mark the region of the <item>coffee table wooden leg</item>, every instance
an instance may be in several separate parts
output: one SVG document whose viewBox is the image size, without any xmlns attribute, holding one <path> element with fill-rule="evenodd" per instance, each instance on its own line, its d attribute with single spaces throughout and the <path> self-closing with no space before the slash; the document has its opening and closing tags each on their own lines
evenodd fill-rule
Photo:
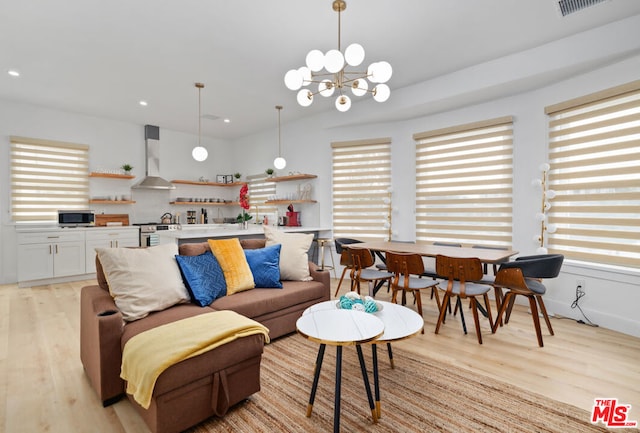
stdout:
<svg viewBox="0 0 640 433">
<path fill-rule="evenodd" d="M 307 417 L 310 417 L 313 409 L 313 405 L 314 401 L 320 374 L 324 353 L 326 346 L 325 344 L 320 344 L 318 354 L 317 356 L 314 374 L 314 378 L 311 392 L 306 414 Z"/>
<path fill-rule="evenodd" d="M 378 361 L 377 356 L 377 344 L 372 344 L 372 359 L 373 365 L 374 385 L 375 401 L 376 415 L 379 420 L 381 416 L 380 393 L 379 382 Z"/>
<path fill-rule="evenodd" d="M 342 346 L 337 345 L 336 348 L 336 367 L 335 390 L 334 415 L 334 433 L 339 433 L 340 419 L 341 383 L 341 377 L 342 355 Z"/>
<path fill-rule="evenodd" d="M 373 422 L 377 424 L 377 411 L 373 399 L 371 392 L 368 376 L 366 369 L 363 355 L 361 346 L 357 343 L 356 348 L 361 368 L 362 375 L 367 396 L 369 404 L 371 411 Z"/>
</svg>

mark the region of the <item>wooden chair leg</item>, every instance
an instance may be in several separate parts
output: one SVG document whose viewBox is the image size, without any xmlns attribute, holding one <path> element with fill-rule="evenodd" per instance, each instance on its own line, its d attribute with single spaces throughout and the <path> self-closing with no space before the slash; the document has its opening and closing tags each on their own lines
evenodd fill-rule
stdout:
<svg viewBox="0 0 640 433">
<path fill-rule="evenodd" d="M 539 346 L 543 348 L 543 342 L 540 324 L 537 306 L 535 298 L 532 294 L 531 296 L 527 296 L 529 299 L 529 303 L 536 333 L 537 338 Z"/>
<path fill-rule="evenodd" d="M 493 320 L 490 306 L 490 302 L 487 294 L 485 293 L 483 296 L 485 304 L 485 308 L 487 313 L 487 317 L 489 321 L 491 329 L 493 329 Z"/>
<path fill-rule="evenodd" d="M 423 317 L 422 304 L 420 291 L 418 290 L 414 290 L 413 292 L 416 299 L 417 307 L 418 312 L 421 317 Z M 420 334 L 424 334 L 424 326 L 423 328 Z"/>
<path fill-rule="evenodd" d="M 334 297 L 337 297 L 338 294 L 342 283 L 345 275 L 348 269 L 347 267 L 344 267 L 338 285 L 336 291 L 334 295 Z"/>
<path fill-rule="evenodd" d="M 480 344 L 482 344 L 482 338 L 479 320 L 478 310 L 477 305 L 477 301 L 475 297 L 475 296 L 470 298 L 470 301 L 472 308 L 473 315 L 476 331 L 478 342 Z"/>
<path fill-rule="evenodd" d="M 514 304 L 515 300 L 515 295 L 510 297 L 508 303 L 505 317 L 504 322 L 505 324 L 509 322 L 510 316 L 513 309 Z M 505 301 L 506 303 L 506 298 Z"/>
<path fill-rule="evenodd" d="M 500 311 L 501 307 L 504 297 L 501 287 L 494 287 L 494 293 L 496 305 L 496 311 Z M 503 326 L 502 316 L 499 316 L 495 319 L 499 322 L 499 326 Z"/>
<path fill-rule="evenodd" d="M 435 334 L 438 334 L 441 325 L 444 321 L 446 310 L 450 297 L 449 293 L 445 292 L 445 294 L 443 298 L 442 306 L 440 309 L 440 311 L 438 319 L 435 330 Z"/>
<path fill-rule="evenodd" d="M 492 327 L 492 333 L 495 333 L 499 324 L 500 324 L 502 320 L 502 316 L 503 316 L 507 308 L 512 297 L 515 297 L 515 294 L 509 291 L 510 292 L 507 292 L 499 309 L 497 318 Z M 505 325 L 507 323 L 506 319 L 505 321 Z"/>
<path fill-rule="evenodd" d="M 538 302 L 539 306 L 544 318 L 548 328 L 550 335 L 554 335 L 553 329 L 544 303 L 541 295 L 537 295 L 535 296 Z"/>
</svg>

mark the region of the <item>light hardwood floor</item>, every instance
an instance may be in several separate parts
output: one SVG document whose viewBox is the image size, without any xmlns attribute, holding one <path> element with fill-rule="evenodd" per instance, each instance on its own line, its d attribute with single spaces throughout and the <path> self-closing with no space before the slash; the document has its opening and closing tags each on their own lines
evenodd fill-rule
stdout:
<svg viewBox="0 0 640 433">
<path fill-rule="evenodd" d="M 545 348 L 538 348 L 530 316 L 525 307 L 517 306 L 510 323 L 491 335 L 488 324 L 483 323 L 484 345 L 479 345 L 475 337 L 470 311 L 466 316 L 471 327 L 469 335 L 464 335 L 458 320 L 448 319 L 438 336 L 434 334 L 436 315 L 435 301 L 429 301 L 429 294 L 424 292 L 425 334 L 394 344 L 399 347 L 418 353 L 428 361 L 466 370 L 527 389 L 590 411 L 595 397 L 612 397 L 632 406 L 630 419 L 640 420 L 640 339 L 601 328 L 594 328 L 568 320 L 552 319 L 556 336 L 549 336 L 543 324 Z M 15 285 L 0 286 L 0 432 L 148 432 L 147 428 L 126 399 L 104 409 L 85 378 L 79 358 L 79 296 L 81 287 L 90 282 L 86 281 L 20 289 Z M 389 296 L 383 288 L 377 298 L 388 301 Z M 333 280 L 332 295 L 337 283 Z M 343 285 L 342 294 L 348 285 Z"/>
</svg>

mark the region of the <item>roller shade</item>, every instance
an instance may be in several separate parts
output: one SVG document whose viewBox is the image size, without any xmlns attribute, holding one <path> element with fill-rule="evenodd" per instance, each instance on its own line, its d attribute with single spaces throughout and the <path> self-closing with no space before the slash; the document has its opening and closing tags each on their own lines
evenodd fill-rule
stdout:
<svg viewBox="0 0 640 433">
<path fill-rule="evenodd" d="M 513 124 L 511 116 L 414 134 L 416 145 L 416 241 L 421 242 L 453 242 L 467 245 L 510 246 L 512 242 L 512 158 Z"/>
</svg>

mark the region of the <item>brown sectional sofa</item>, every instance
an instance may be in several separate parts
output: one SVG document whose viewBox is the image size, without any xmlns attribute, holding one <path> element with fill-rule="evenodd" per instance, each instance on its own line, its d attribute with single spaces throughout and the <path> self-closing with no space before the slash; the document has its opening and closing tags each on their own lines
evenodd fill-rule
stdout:
<svg viewBox="0 0 640 433">
<path fill-rule="evenodd" d="M 97 259 L 97 285 L 83 287 L 81 293 L 81 361 L 92 386 L 105 406 L 119 400 L 125 392 L 125 382 L 119 377 L 124 345 L 132 337 L 146 330 L 181 319 L 217 310 L 231 310 L 257 321 L 266 326 L 272 339 L 294 332 L 296 321 L 308 306 L 330 299 L 330 277 L 328 271 L 319 271 L 314 263 L 308 262 L 312 281 L 283 281 L 283 289 L 253 289 L 217 299 L 209 307 L 201 307 L 194 304 L 180 304 L 132 322 L 124 322 L 109 292 L 101 265 Z M 129 395 L 130 399 L 153 433 L 177 432 L 194 425 L 213 415 L 223 416 L 228 408 L 260 390 L 260 364 L 265 338 L 258 334 L 241 338 L 174 365 L 163 372 L 156 383 L 150 408 L 145 410 Z M 197 255 L 209 250 L 208 243 L 182 244 L 179 249 L 180 255 Z M 265 239 L 246 239 L 240 241 L 244 249 L 265 247 Z"/>
</svg>

